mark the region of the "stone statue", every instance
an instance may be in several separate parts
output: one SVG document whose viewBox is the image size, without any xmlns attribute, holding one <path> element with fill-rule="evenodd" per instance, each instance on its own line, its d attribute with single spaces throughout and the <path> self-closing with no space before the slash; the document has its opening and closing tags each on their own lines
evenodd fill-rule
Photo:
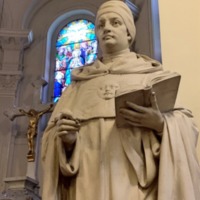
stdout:
<svg viewBox="0 0 200 200">
<path fill-rule="evenodd" d="M 34 161 L 35 157 L 34 148 L 34 138 L 36 137 L 37 133 L 37 131 L 39 120 L 43 114 L 44 114 L 50 111 L 50 110 L 53 106 L 53 104 L 50 104 L 46 109 L 39 111 L 32 109 L 31 109 L 27 111 L 23 110 L 24 109 L 19 109 L 19 111 L 23 116 L 27 116 L 29 119 L 29 123 L 27 132 L 28 146 L 28 151 L 27 158 L 29 162 Z"/>
<path fill-rule="evenodd" d="M 44 170 L 42 200 L 154 200 L 185 199 L 196 200 L 200 198 L 200 170 L 195 151 L 198 131 L 193 119 L 191 112 L 183 108 L 178 108 L 166 113 L 161 113 L 157 105 L 156 94 L 152 93 L 150 99 L 151 107 L 143 107 L 128 101 L 126 107 L 121 109 L 121 114 L 127 121 L 129 125 L 123 128 L 117 128 L 115 121 L 115 94 L 117 90 L 128 88 L 134 89 L 139 85 L 143 85 L 149 77 L 158 75 L 164 71 L 160 63 L 145 56 L 139 55 L 134 52 L 130 52 L 130 47 L 135 38 L 136 31 L 132 13 L 126 4 L 122 1 L 112 0 L 104 3 L 100 6 L 96 15 L 95 27 L 98 40 L 103 56 L 90 65 L 74 69 L 72 73 L 72 83 L 63 93 L 52 114 L 42 139 L 42 159 Z"/>
</svg>

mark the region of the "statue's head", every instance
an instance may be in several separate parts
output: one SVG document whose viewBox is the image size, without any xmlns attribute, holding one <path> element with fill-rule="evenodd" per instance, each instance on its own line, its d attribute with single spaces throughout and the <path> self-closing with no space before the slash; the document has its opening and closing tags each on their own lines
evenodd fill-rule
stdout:
<svg viewBox="0 0 200 200">
<path fill-rule="evenodd" d="M 99 8 L 96 15 L 96 19 L 95 23 L 96 27 L 96 33 L 99 44 L 103 52 L 106 48 L 107 47 L 109 51 L 109 48 L 114 47 L 111 45 L 119 45 L 123 46 L 120 48 L 125 48 L 123 45 L 129 47 L 133 42 L 135 38 L 136 31 L 133 16 L 131 11 L 127 5 L 123 2 L 118 0 L 111 0 L 102 4 Z M 128 43 L 128 46 L 127 46 L 126 41 L 127 39 Z"/>
<path fill-rule="evenodd" d="M 30 109 L 29 112 L 30 115 L 35 116 L 38 112 L 36 110 L 32 109 Z"/>
</svg>

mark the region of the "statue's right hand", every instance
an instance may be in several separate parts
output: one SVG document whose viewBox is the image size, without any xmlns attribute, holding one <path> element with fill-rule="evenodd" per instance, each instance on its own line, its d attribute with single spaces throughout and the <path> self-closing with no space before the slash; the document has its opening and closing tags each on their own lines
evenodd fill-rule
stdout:
<svg viewBox="0 0 200 200">
<path fill-rule="evenodd" d="M 62 140 L 67 148 L 68 149 L 72 148 L 71 147 L 75 142 L 77 138 L 77 132 L 78 132 L 80 128 L 80 124 L 78 120 L 74 119 L 71 113 L 61 113 L 56 119 L 56 129 L 57 135 L 61 137 Z"/>
</svg>

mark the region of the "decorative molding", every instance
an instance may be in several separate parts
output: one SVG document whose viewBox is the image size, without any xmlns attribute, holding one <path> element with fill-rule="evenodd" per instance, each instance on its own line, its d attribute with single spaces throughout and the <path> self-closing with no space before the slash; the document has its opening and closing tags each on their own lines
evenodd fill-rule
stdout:
<svg viewBox="0 0 200 200">
<path fill-rule="evenodd" d="M 1 68 L 6 71 L 16 71 L 22 68 L 22 64 L 23 58 L 24 49 L 28 47 L 32 41 L 33 40 L 33 36 L 32 32 L 28 31 L 14 31 L 3 29 L 1 30 L 0 31 L 0 45 L 2 49 L 3 53 L 2 64 L 1 62 L 2 67 Z"/>
<path fill-rule="evenodd" d="M 28 47 L 31 43 L 33 40 L 33 33 L 30 31 L 14 31 L 2 29 L 1 31 L 0 29 L 0 43 L 3 49 L 10 50 L 21 50 Z"/>
<path fill-rule="evenodd" d="M 34 88 L 41 89 L 41 87 L 42 87 L 48 84 L 46 80 L 42 77 L 38 77 L 38 78 L 34 80 L 31 84 Z"/>
<path fill-rule="evenodd" d="M 38 182 L 33 179 L 29 177 L 10 177 L 12 178 L 7 178 L 4 180 L 6 184 L 8 189 L 1 193 L 0 196 L 0 200 L 38 200 L 42 199 L 39 196 L 39 189 Z"/>
<path fill-rule="evenodd" d="M 6 72 L 0 71 L 0 94 L 3 93 L 15 93 L 15 92 L 17 88 L 18 84 L 22 78 L 22 72 L 18 71 L 14 72 Z"/>
</svg>

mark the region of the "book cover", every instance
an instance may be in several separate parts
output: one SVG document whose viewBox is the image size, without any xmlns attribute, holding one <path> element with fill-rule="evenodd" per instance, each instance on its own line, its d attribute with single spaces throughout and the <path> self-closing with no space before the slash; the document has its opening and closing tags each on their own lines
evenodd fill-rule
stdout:
<svg viewBox="0 0 200 200">
<path fill-rule="evenodd" d="M 116 119 L 116 123 L 118 127 L 121 127 L 126 126 L 126 121 L 119 113 L 121 108 L 123 108 L 127 107 L 125 102 L 129 101 L 141 106 L 147 107 L 151 106 L 150 99 L 151 92 L 155 92 L 157 100 L 158 106 L 161 112 L 167 112 L 173 109 L 175 104 L 179 86 L 181 77 L 178 73 L 171 73 L 165 72 L 156 77 L 154 77 L 145 85 L 147 86 L 139 86 L 141 87 L 133 90 L 130 89 L 132 88 L 126 88 L 126 90 L 122 91 L 118 91 L 115 98 Z"/>
</svg>

